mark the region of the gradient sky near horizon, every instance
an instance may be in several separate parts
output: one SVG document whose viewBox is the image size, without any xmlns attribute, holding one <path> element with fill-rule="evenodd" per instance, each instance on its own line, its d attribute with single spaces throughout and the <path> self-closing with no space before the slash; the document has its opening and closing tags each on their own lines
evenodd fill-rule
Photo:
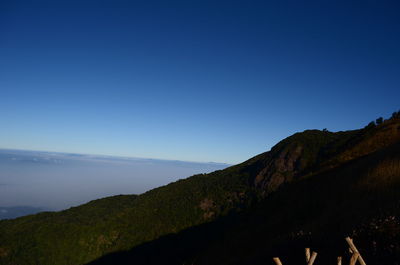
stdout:
<svg viewBox="0 0 400 265">
<path fill-rule="evenodd" d="M 328 128 L 333 131 L 359 128 L 380 116 L 389 117 L 392 112 L 400 109 L 400 1 L 284 1 L 70 1 L 29 1 L 7 0 L 0 3 L 0 148 L 7 148 L 202 161 L 236 163 L 267 150 L 280 140 L 297 131 Z"/>
</svg>

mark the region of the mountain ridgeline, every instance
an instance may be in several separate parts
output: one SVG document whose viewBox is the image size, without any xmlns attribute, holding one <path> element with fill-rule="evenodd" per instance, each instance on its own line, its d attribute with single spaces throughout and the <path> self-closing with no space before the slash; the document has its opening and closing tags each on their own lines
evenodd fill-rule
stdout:
<svg viewBox="0 0 400 265">
<path fill-rule="evenodd" d="M 37 264 L 41 265 L 112 264 L 267 264 L 275 254 L 294 264 L 303 258 L 303 247 L 310 246 L 319 250 L 318 262 L 335 262 L 336 257 L 346 253 L 343 237 L 351 234 L 370 265 L 384 261 L 395 265 L 400 259 L 400 113 L 394 113 L 391 119 L 371 124 L 362 129 L 342 132 L 310 130 L 295 134 L 281 141 L 270 150 L 235 166 L 208 174 L 196 175 L 138 195 L 120 195 L 97 200 L 59 212 L 46 212 L 14 219 L 0 221 L 0 264 Z"/>
</svg>

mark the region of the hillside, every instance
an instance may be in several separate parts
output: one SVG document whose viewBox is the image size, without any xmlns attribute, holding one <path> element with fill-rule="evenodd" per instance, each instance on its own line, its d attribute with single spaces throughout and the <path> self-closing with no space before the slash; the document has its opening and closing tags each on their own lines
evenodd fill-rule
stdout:
<svg viewBox="0 0 400 265">
<path fill-rule="evenodd" d="M 120 252 L 106 256 L 89 264 L 94 265 L 119 264 L 151 264 L 272 264 L 271 256 L 279 256 L 287 264 L 296 264 L 304 260 L 304 247 L 310 247 L 319 253 L 316 264 L 334 264 L 337 256 L 343 256 L 346 260 L 350 259 L 344 237 L 349 235 L 353 237 L 368 264 L 396 264 L 400 259 L 400 151 L 400 144 L 389 147 L 336 168 L 284 187 L 267 199 L 237 215 L 223 217 L 214 222 L 205 224 L 149 242 L 125 252 Z"/>
<path fill-rule="evenodd" d="M 397 115 L 377 126 L 371 125 L 359 130 L 335 133 L 327 131 L 310 130 L 295 134 L 285 139 L 268 151 L 235 166 L 208 174 L 196 175 L 150 191 L 140 195 L 124 195 L 101 199 L 63 211 L 42 213 L 11 220 L 0 221 L 0 264 L 84 264 L 109 253 L 118 252 L 98 260 L 96 264 L 117 264 L 116 260 L 129 263 L 134 260 L 138 263 L 165 263 L 178 264 L 195 261 L 195 265 L 219 263 L 227 264 L 256 263 L 266 259 L 276 251 L 290 258 L 292 254 L 285 252 L 287 241 L 300 246 L 306 241 L 326 249 L 345 234 L 363 229 L 380 216 L 398 216 L 400 174 L 399 163 L 400 121 Z M 368 238 L 368 232 L 362 232 L 359 236 Z M 382 236 L 386 241 L 388 233 L 385 229 Z M 327 257 L 338 249 L 327 251 Z M 153 255 L 155 250 L 161 255 Z M 372 260 L 380 255 L 371 256 Z M 333 240 L 322 240 L 327 237 Z"/>
</svg>

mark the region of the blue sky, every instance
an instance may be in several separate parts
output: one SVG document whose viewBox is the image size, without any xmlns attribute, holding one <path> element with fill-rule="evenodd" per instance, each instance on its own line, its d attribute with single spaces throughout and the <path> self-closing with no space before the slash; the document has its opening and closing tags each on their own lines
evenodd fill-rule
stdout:
<svg viewBox="0 0 400 265">
<path fill-rule="evenodd" d="M 13 1 L 0 2 L 0 148 L 10 148 L 201 161 L 236 163 L 267 150 L 284 137 L 298 131 L 327 128 L 332 131 L 360 128 L 379 116 L 387 117 L 400 108 L 399 100 L 400 92 L 400 5 L 394 1 L 159 1 Z"/>
</svg>

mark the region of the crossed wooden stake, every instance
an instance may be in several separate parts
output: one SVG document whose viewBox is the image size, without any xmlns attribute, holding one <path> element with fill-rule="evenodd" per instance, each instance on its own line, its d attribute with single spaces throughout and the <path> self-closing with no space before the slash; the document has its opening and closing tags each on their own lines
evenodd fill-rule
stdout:
<svg viewBox="0 0 400 265">
<path fill-rule="evenodd" d="M 358 260 L 361 265 L 366 265 L 366 264 L 359 252 L 355 246 L 352 239 L 350 237 L 346 237 L 345 239 L 349 246 L 349 250 L 352 255 L 350 259 L 350 265 L 354 265 Z M 305 253 L 306 261 L 307 265 L 313 265 L 314 262 L 317 256 L 317 253 L 313 251 L 311 255 L 310 254 L 310 248 L 305 248 Z M 282 265 L 282 263 L 279 258 L 280 257 L 274 257 L 273 260 L 274 261 L 276 265 Z M 337 265 L 342 265 L 342 258 L 340 255 L 337 259 Z"/>
</svg>

